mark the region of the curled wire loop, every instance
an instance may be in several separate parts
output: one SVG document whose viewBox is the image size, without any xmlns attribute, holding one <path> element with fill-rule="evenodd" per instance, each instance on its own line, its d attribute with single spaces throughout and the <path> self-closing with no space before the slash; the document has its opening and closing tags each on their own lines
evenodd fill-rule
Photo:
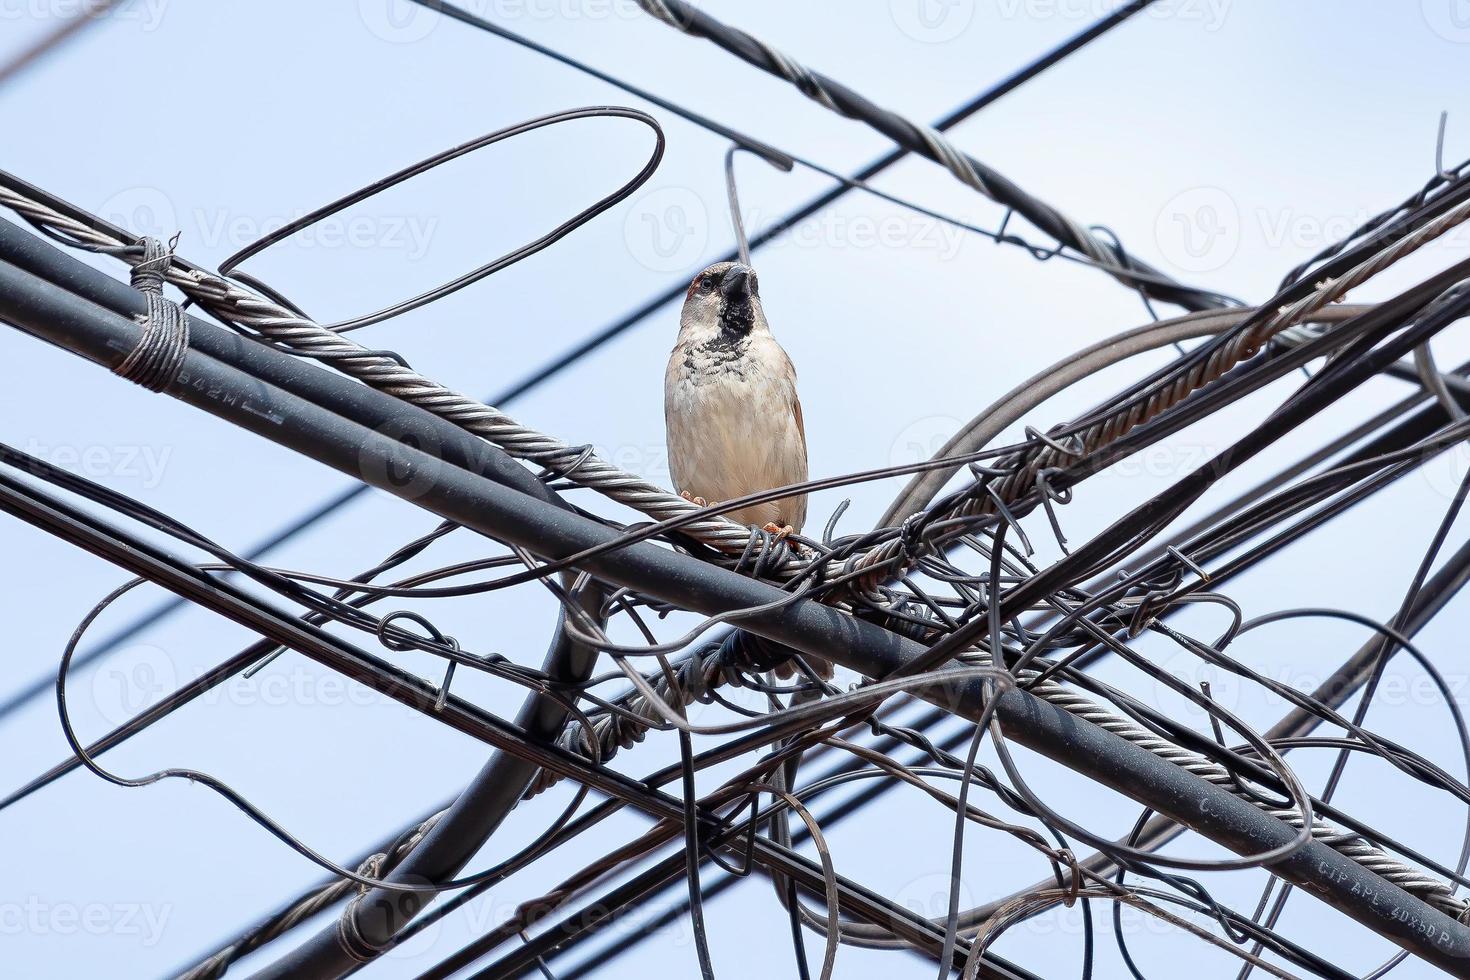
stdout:
<svg viewBox="0 0 1470 980">
<path fill-rule="evenodd" d="M 615 106 L 595 106 L 555 112 L 506 127 L 432 155 L 354 191 L 287 224 L 238 250 L 219 265 L 218 274 L 229 280 L 241 263 L 323 220 L 399 184 L 480 149 L 537 130 L 584 119 L 624 119 L 638 122 L 651 130 L 655 138 L 654 147 L 642 168 L 621 186 L 540 237 L 447 282 L 379 310 L 320 326 L 327 330 L 341 333 L 377 324 L 426 305 L 484 279 L 556 243 L 597 216 L 628 198 L 654 174 L 665 152 L 665 136 L 655 118 L 639 110 Z M 256 277 L 237 277 L 262 293 L 263 285 Z M 284 305 L 285 299 L 273 291 L 268 295 Z M 290 309 L 303 319 L 308 319 L 296 307 Z"/>
</svg>

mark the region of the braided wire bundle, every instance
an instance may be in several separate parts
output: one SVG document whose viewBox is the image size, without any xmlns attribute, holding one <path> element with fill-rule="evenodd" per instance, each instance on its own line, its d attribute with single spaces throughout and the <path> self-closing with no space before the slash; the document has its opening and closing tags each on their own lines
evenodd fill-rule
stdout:
<svg viewBox="0 0 1470 980">
<path fill-rule="evenodd" d="M 366 889 L 347 879 L 338 879 L 301 897 L 235 941 L 178 976 L 175 980 L 214 980 L 225 975 L 232 964 L 250 953 L 267 945 L 323 911 L 331 908 L 353 895 L 366 893 Z M 430 817 L 401 837 L 389 849 L 371 854 L 359 864 L 357 870 L 360 875 L 378 878 L 390 870 L 421 842 L 443 813 Z"/>
<path fill-rule="evenodd" d="M 714 687 L 745 685 L 743 674 L 769 669 L 779 662 L 780 652 L 763 646 L 753 648 L 748 633 L 731 633 L 709 656 L 697 651 L 676 663 L 672 674 L 656 673 L 650 678 L 659 704 L 637 689 L 621 700 L 622 711 L 604 714 L 595 719 L 590 733 L 581 722 L 573 722 L 558 739 L 558 744 L 591 760 L 609 761 L 619 751 L 641 743 L 652 728 L 660 727 L 665 714 L 698 702 L 711 703 Z M 1176 744 L 1072 688 L 1042 677 L 1037 669 L 1027 669 L 1017 675 L 1030 693 L 1141 747 L 1168 762 L 1226 790 L 1298 829 L 1306 822 L 1297 809 L 1270 805 L 1243 787 L 1238 776 L 1222 764 Z M 1470 922 L 1470 901 L 1455 895 L 1453 888 L 1442 879 L 1396 859 L 1356 833 L 1342 831 L 1315 817 L 1310 831 L 1314 837 L 1460 921 Z M 533 798 L 560 781 L 558 776 L 543 770 L 524 795 Z"/>
<path fill-rule="evenodd" d="M 948 507 L 933 508 L 923 513 L 926 523 L 951 517 L 999 514 L 1004 507 L 1019 502 L 1041 486 L 1045 493 L 1045 475 L 1087 458 L 1186 401 L 1261 352 L 1272 339 L 1318 315 L 1331 304 L 1341 301 L 1348 293 L 1470 219 L 1470 203 L 1464 204 L 1423 225 L 1375 254 L 1336 280 L 1325 280 L 1303 299 L 1281 307 L 1263 323 L 1243 325 L 1223 336 L 1204 358 L 1196 360 L 1142 399 L 1132 399 L 1120 410 L 1107 411 L 1079 426 L 1065 427 L 1066 443 L 1051 434 L 1035 434 L 1023 449 L 997 460 L 992 467 L 1005 475 L 989 478 L 989 494 L 966 492 Z M 859 568 L 884 567 L 903 556 L 904 542 L 894 541 L 871 550 L 859 563 Z"/>
<path fill-rule="evenodd" d="M 585 446 L 573 445 L 523 425 L 501 411 L 426 378 L 393 357 L 365 347 L 252 290 L 199 269 L 172 264 L 166 279 L 219 318 L 304 356 L 317 357 L 358 380 L 433 413 L 497 445 L 513 457 L 532 462 L 660 521 L 678 521 L 679 531 L 727 555 L 748 554 L 753 532 L 718 515 L 696 515 L 700 507 L 598 457 Z M 1264 325 L 1235 331 L 1207 357 L 1147 399 L 1092 423 L 1073 436 L 1075 449 L 1048 438 L 1034 439 L 1030 449 L 999 461 L 1010 474 L 996 483 L 993 495 L 966 494 L 953 513 L 929 513 L 928 518 L 996 513 L 1001 505 L 1017 502 L 1033 490 L 1038 477 L 1062 463 L 1085 457 L 1186 400 L 1256 353 L 1272 337 L 1312 315 L 1470 217 L 1469 203 L 1431 222 L 1290 307 L 1283 308 Z M 106 251 L 135 265 L 154 261 L 118 239 L 9 188 L 0 185 L 0 202 L 36 224 L 85 247 Z M 913 553 L 912 544 L 900 536 L 858 558 L 855 569 L 889 568 Z M 765 563 L 772 578 L 788 578 L 801 572 L 812 560 L 782 546 L 778 561 Z M 859 580 L 870 596 L 878 582 L 871 574 Z"/>
<path fill-rule="evenodd" d="M 1141 395 L 1118 400 L 1072 426 L 1030 436 L 1022 447 L 1003 451 L 967 491 L 920 512 L 922 519 L 860 537 L 841 552 L 840 575 L 857 578 L 850 591 L 818 594 L 854 617 L 874 619 L 892 631 L 932 644 L 974 622 L 977 611 L 997 610 L 1005 585 L 1027 582 L 1039 570 L 1005 562 L 1001 516 L 1015 524 L 1007 506 L 1025 502 L 1051 471 L 1085 460 L 1194 397 L 1262 353 L 1270 341 L 1319 318 L 1325 309 L 1421 247 L 1470 218 L 1470 204 L 1463 204 L 1390 241 L 1334 278 L 1325 278 L 1304 296 L 1249 316 L 1244 325 L 1224 332 L 1205 352 L 1143 389 Z M 117 256 L 134 266 L 133 282 L 149 296 L 150 324 L 178 314 L 175 308 L 154 302 L 166 280 L 220 319 L 249 335 L 301 356 L 318 359 L 380 391 L 431 412 L 523 459 L 633 508 L 720 552 L 737 571 L 751 572 L 752 532 L 597 458 L 590 451 L 528 428 L 498 410 L 425 378 L 393 356 L 363 346 L 238 282 L 172 260 L 157 242 L 133 243 L 10 188 L 0 186 L 0 202 L 55 236 L 76 245 Z M 1022 614 L 1052 616 L 1067 603 L 1088 603 L 1095 595 L 1070 585 L 1032 601 L 985 637 L 971 637 L 955 659 L 995 672 L 1000 688 L 1021 687 L 1039 699 L 1243 800 L 1287 826 L 1296 828 L 1461 923 L 1470 922 L 1470 903 L 1455 894 L 1463 870 L 1416 866 L 1390 852 L 1405 853 L 1347 819 L 1347 830 L 1321 820 L 1310 805 L 1279 805 L 1242 781 L 1242 771 L 1187 747 L 1154 722 L 1145 724 L 1121 690 L 1101 683 L 1095 689 L 1118 707 L 1109 706 L 1071 686 L 1079 677 L 1063 665 L 1005 667 L 1001 653 L 1012 640 L 1031 655 L 1068 646 L 1086 648 L 1095 643 L 1067 612 L 1074 628 L 1038 638 L 1014 618 Z M 581 697 L 603 704 L 587 721 L 570 720 L 554 739 L 555 746 L 602 770 L 618 752 L 640 743 L 651 728 L 670 729 L 669 719 L 693 704 L 714 702 L 718 687 L 752 687 L 763 691 L 772 703 L 771 731 L 785 711 L 826 697 L 836 704 L 821 721 L 843 717 L 843 693 L 812 672 L 787 688 L 774 687 L 769 674 L 788 678 L 791 652 L 756 642 L 751 634 L 736 630 L 714 648 L 700 647 L 669 668 L 632 677 L 645 682 L 611 703 L 593 697 L 590 684 L 569 683 L 556 691 L 573 705 Z M 1008 901 L 978 928 L 970 955 L 1010 925 L 1013 916 L 1093 897 L 1127 904 L 1141 902 L 1145 889 L 1101 885 L 1100 873 L 1080 867 L 1064 843 L 1055 849 L 1035 834 L 1031 843 L 1058 868 L 1058 888 L 1034 889 Z M 357 892 L 353 906 L 370 893 L 368 885 L 343 878 L 306 895 L 184 975 L 192 979 L 222 976 L 228 965 Z M 829 109 L 861 117 L 851 94 L 748 35 L 740 35 L 772 69 Z M 1165 574 L 1137 584 L 1148 595 L 1098 600 L 1097 608 L 1110 629 L 1123 622 L 1131 601 L 1137 624 L 1151 625 L 1178 609 L 1189 598 L 1158 584 Z M 639 856 L 676 831 L 667 818 L 645 839 L 607 855 L 557 889 L 526 925 L 560 905 L 608 872 Z M 783 548 L 754 561 L 755 576 L 791 580 L 819 566 L 804 587 L 815 592 L 829 577 L 834 548 L 815 554 Z M 711 797 L 720 802 L 750 797 L 752 829 L 761 795 L 808 821 L 799 786 L 788 786 L 773 769 L 767 782 L 728 785 Z M 1003 199 L 1015 190 L 935 135 L 919 134 L 933 156 L 982 193 Z M 358 877 L 379 880 L 424 840 L 440 815 L 436 814 L 357 866 Z M 1060 225 L 1063 239 L 1100 261 L 1120 262 L 1139 272 L 1147 270 L 1060 215 L 1033 201 L 1032 210 L 1042 209 L 1042 221 Z M 685 31 L 711 36 L 703 14 L 686 18 L 687 6 L 675 0 L 639 0 L 645 10 Z M 912 742 L 964 781 L 959 798 L 947 798 L 961 818 L 967 815 L 964 792 L 975 775 L 974 753 L 963 763 L 920 739 Z M 154 366 L 176 362 L 187 345 L 187 334 L 175 329 L 162 334 L 147 362 Z M 1448 792 L 1461 788 L 1417 755 L 1396 749 L 1407 761 L 1399 767 Z M 845 941 L 837 922 L 836 871 L 823 867 L 833 888 L 827 895 L 831 918 L 823 976 L 831 975 L 834 948 Z M 1047 812 L 995 780 L 974 780 L 1054 830 Z M 877 753 L 866 772 L 919 778 L 933 774 Z M 588 646 L 612 656 L 627 673 L 633 648 L 617 648 L 599 628 Z M 990 577 L 947 554 L 963 538 L 965 546 L 990 561 Z M 943 960 L 960 953 L 953 917 L 931 923 L 946 933 Z M 521 798 L 532 798 L 558 781 L 550 769 L 540 769 Z M 691 853 L 710 846 L 686 814 Z M 165 388 L 170 371 L 149 369 L 143 383 Z M 1172 548 L 1168 561 L 1210 576 Z M 687 763 L 686 803 L 695 806 L 692 763 Z M 1018 829 L 986 817 L 985 827 L 1024 836 Z M 779 898 L 790 907 L 796 892 L 783 896 L 783 878 L 772 871 Z M 1382 745 L 1355 729 L 1366 747 L 1388 759 Z M 644 627 L 631 608 L 643 598 L 631 593 L 621 609 Z M 1452 427 L 1451 439 L 1441 430 L 1435 451 L 1465 435 Z M 852 750 L 829 732 L 815 744 Z M 774 749 L 791 753 L 798 736 L 783 736 Z M 808 820 L 810 837 L 827 858 L 818 827 Z M 1353 478 L 1333 487 L 1346 497 L 1359 486 Z M 651 631 L 644 628 L 649 653 L 663 654 Z M 1147 290 L 1147 279 L 1123 274 L 1119 279 Z M 946 588 L 927 592 L 914 578 L 925 578 Z M 458 647 L 421 618 L 437 642 Z M 855 699 L 874 682 L 864 681 L 845 693 Z M 1252 936 L 1258 944 L 1274 936 L 1269 925 Z M 686 724 L 680 734 L 714 734 Z M 975 727 L 975 747 L 987 729 L 983 722 Z M 1335 719 L 1328 705 L 1319 701 L 1323 718 Z M 351 906 L 340 928 L 356 922 Z M 782 709 L 779 694 L 791 694 L 790 705 Z M 698 885 L 692 856 L 689 883 Z M 446 698 L 453 668 L 440 689 Z M 690 637 L 715 624 L 712 616 Z M 1191 908 L 1208 912 L 1213 900 Z M 1281 516 L 1297 512 L 1284 503 Z M 1064 866 L 1071 885 L 1062 887 Z M 806 736 L 822 727 L 813 722 Z M 1218 917 L 1228 933 L 1227 916 Z M 1002 580 L 1002 565 L 1012 576 Z"/>
<path fill-rule="evenodd" d="M 1003 175 L 955 146 L 942 132 L 877 105 L 849 87 L 803 65 L 760 38 L 722 22 L 683 0 L 637 0 L 639 7 L 655 19 L 683 33 L 711 41 L 750 64 L 787 81 L 814 102 L 838 114 L 864 122 L 902 146 L 935 161 L 966 186 L 1020 214 L 1045 233 L 1106 268 L 1123 284 L 1146 295 L 1178 304 L 1189 310 L 1215 309 L 1227 304 L 1217 294 L 1177 283 L 1055 207 L 1031 195 Z M 1126 6 L 1137 8 L 1146 7 L 1135 0 Z"/>
<path fill-rule="evenodd" d="M 650 678 L 658 702 L 637 690 L 621 701 L 622 711 L 599 714 L 593 721 L 590 732 L 580 720 L 571 721 L 558 738 L 557 744 L 590 760 L 607 762 L 623 749 L 630 749 L 644 740 L 651 729 L 661 726 L 663 716 L 659 708 L 679 710 L 696 703 L 713 703 L 716 688 L 745 686 L 745 675 L 779 667 L 788 660 L 789 653 L 774 649 L 749 633 L 736 631 L 705 653 L 697 651 L 677 662 L 671 675 L 660 671 Z M 543 768 L 524 794 L 528 800 L 561 781 L 559 776 Z"/>
<path fill-rule="evenodd" d="M 1255 804 L 1264 811 L 1295 827 L 1303 827 L 1304 816 L 1296 809 L 1269 806 L 1253 794 L 1245 792 L 1236 776 L 1224 766 L 1165 739 L 1076 692 L 1053 681 L 1043 681 L 1028 688 L 1032 693 L 1144 748 L 1164 759 Z M 1452 887 L 1441 879 L 1395 859 L 1357 834 L 1339 830 L 1315 816 L 1311 830 L 1315 837 L 1402 888 L 1420 896 L 1445 913 L 1463 922 L 1470 921 L 1470 901 L 1455 895 Z"/>
<path fill-rule="evenodd" d="M 692 516 L 700 510 L 695 504 L 599 458 L 584 446 L 571 445 L 523 425 L 497 409 L 429 380 L 394 358 L 361 345 L 248 288 L 195 268 L 185 268 L 176 263 L 169 267 L 166 280 L 220 319 L 302 355 L 320 358 L 354 378 L 448 420 L 504 449 L 511 456 L 539 465 L 661 521 Z M 145 259 L 126 250 L 131 245 L 4 186 L 0 186 L 0 203 L 38 225 L 86 247 L 105 250 L 135 265 Z M 681 532 L 721 552 L 739 555 L 750 543 L 751 531 L 718 515 L 706 515 L 680 525 Z"/>
<path fill-rule="evenodd" d="M 0 201 L 40 225 L 84 245 L 114 253 L 146 270 L 149 281 L 166 279 L 220 318 L 301 354 L 322 359 L 370 385 L 434 413 L 492 441 L 517 458 L 529 460 L 660 519 L 689 516 L 698 507 L 622 471 L 580 449 L 523 426 L 497 410 L 438 385 L 395 360 L 326 329 L 269 298 L 217 276 L 171 264 L 162 274 L 157 250 L 132 254 L 128 244 L 5 187 L 0 189 Z M 972 497 L 948 516 L 967 517 L 994 512 L 999 502 L 1017 500 L 1029 490 L 1037 474 L 1071 457 L 1081 457 L 1113 441 L 1223 376 L 1230 368 L 1256 354 L 1265 341 L 1316 312 L 1470 216 L 1469 204 L 1440 217 L 1294 304 L 1282 308 L 1262 326 L 1236 331 L 1203 361 L 1145 401 L 1088 427 L 1076 436 L 1077 451 L 1040 439 L 1034 451 L 1002 459 L 1001 467 L 1011 471 L 992 498 Z M 1234 778 L 1224 768 L 1178 748 L 1054 684 L 1037 685 L 1033 692 L 1223 786 Z M 674 684 L 659 678 L 658 694 L 681 707 L 708 696 L 706 692 L 723 684 L 739 684 L 741 674 L 754 666 L 736 646 L 712 658 L 685 660 Z M 638 696 L 626 705 L 628 713 L 602 716 L 591 734 L 603 759 L 640 741 L 657 714 L 648 699 Z M 1388 859 L 1361 839 L 1314 827 L 1314 833 L 1392 870 L 1396 880 L 1413 883 L 1459 916 L 1465 903 L 1448 897 L 1447 885 Z M 684 532 L 726 552 L 749 548 L 749 531 L 715 516 L 683 525 Z M 896 556 L 905 544 L 894 541 L 865 555 L 862 564 L 879 564 Z M 565 748 L 586 752 L 588 735 L 572 725 L 559 739 Z M 543 773 L 529 793 L 534 795 L 556 780 Z"/>
</svg>

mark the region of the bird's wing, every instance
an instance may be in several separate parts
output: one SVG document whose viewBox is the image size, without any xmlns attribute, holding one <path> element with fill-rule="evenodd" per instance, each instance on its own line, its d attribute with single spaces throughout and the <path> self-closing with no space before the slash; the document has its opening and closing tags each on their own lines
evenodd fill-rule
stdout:
<svg viewBox="0 0 1470 980">
<path fill-rule="evenodd" d="M 789 382 L 787 386 L 790 394 L 790 409 L 795 422 L 801 445 L 801 450 L 804 472 L 807 459 L 807 443 L 804 424 L 803 412 L 796 386 L 797 376 L 796 369 L 789 356 L 778 344 L 777 348 L 784 364 Z"/>
<path fill-rule="evenodd" d="M 800 437 L 803 458 L 807 456 L 807 443 L 804 425 L 804 419 L 802 407 L 793 385 L 792 394 L 792 410 L 796 425 L 797 431 Z"/>
<path fill-rule="evenodd" d="M 786 482 L 805 482 L 809 475 L 809 463 L 803 411 L 796 387 L 796 371 L 787 356 L 786 361 L 789 371 L 790 384 L 786 386 L 790 396 L 790 413 L 795 425 L 795 430 L 800 445 L 799 460 L 792 460 L 800 467 L 786 477 Z M 782 502 L 783 521 L 799 529 L 804 525 L 807 511 L 807 495 L 802 495 Z"/>
</svg>

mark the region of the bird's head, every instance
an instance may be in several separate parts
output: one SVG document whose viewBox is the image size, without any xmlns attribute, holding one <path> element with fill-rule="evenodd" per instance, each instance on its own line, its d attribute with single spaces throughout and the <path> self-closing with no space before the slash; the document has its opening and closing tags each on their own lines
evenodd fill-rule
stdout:
<svg viewBox="0 0 1470 980">
<path fill-rule="evenodd" d="M 757 276 L 753 268 L 737 262 L 721 262 L 708 267 L 696 276 L 689 287 L 681 316 L 681 330 L 696 335 L 710 334 L 733 338 L 746 336 L 754 330 L 767 328 L 760 301 Z"/>
</svg>

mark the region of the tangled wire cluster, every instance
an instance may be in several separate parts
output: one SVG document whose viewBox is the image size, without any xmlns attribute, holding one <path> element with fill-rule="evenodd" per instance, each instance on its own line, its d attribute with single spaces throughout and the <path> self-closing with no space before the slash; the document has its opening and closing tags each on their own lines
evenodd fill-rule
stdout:
<svg viewBox="0 0 1470 980">
<path fill-rule="evenodd" d="M 810 975 L 804 935 L 821 939 L 820 977 L 832 977 L 841 946 L 916 950 L 965 975 L 1031 976 L 993 949 L 1007 929 L 1063 906 L 1084 912 L 1083 975 L 1093 969 L 1095 903 L 1111 907 L 1116 941 L 1136 977 L 1120 915 L 1125 905 L 1241 958 L 1243 974 L 1355 976 L 1276 928 L 1291 888 L 1304 885 L 1403 948 L 1370 975 L 1382 976 L 1413 953 L 1448 969 L 1470 954 L 1469 829 L 1451 862 L 1385 833 L 1332 802 L 1350 753 L 1370 756 L 1459 805 L 1470 805 L 1470 736 L 1446 681 L 1412 638 L 1470 576 L 1470 547 L 1440 555 L 1470 487 L 1460 485 L 1389 623 L 1338 609 L 1285 609 L 1249 617 L 1227 591 L 1231 581 L 1469 437 L 1463 370 L 1440 373 L 1427 345 L 1470 311 L 1470 262 L 1455 263 L 1383 302 L 1347 305 L 1348 295 L 1470 219 L 1470 175 L 1443 168 L 1418 192 L 1288 275 L 1276 295 L 1250 307 L 1173 283 L 960 152 L 930 128 L 905 123 L 763 43 L 672 0 L 645 0 L 647 12 L 780 75 L 825 107 L 900 133 L 974 189 L 1008 205 L 1059 240 L 1051 253 L 999 230 L 996 240 L 1098 266 L 1149 298 L 1178 301 L 1198 312 L 1146 325 L 1064 359 L 983 410 L 930 461 L 816 480 L 702 507 L 415 371 L 402 356 L 359 344 L 345 334 L 430 302 L 546 247 L 631 194 L 655 172 L 664 150 L 659 123 L 638 109 L 584 109 L 538 118 L 457 147 L 372 186 L 376 190 L 520 132 L 596 115 L 638 122 L 656 135 L 647 165 L 621 188 L 541 238 L 440 288 L 356 320 L 324 326 L 235 265 L 296 230 L 370 195 L 354 192 L 209 271 L 15 178 L 0 175 L 0 203 L 64 246 L 114 256 L 175 288 L 212 320 L 259 345 L 254 362 L 227 363 L 215 324 L 193 318 L 152 388 L 180 396 L 179 371 L 255 371 L 357 425 L 364 406 L 399 405 L 471 444 L 434 473 L 491 503 L 538 508 L 547 524 L 518 534 L 463 518 L 438 482 L 415 500 L 443 521 L 352 579 L 262 565 L 134 499 L 0 445 L 0 506 L 140 572 L 84 618 L 63 655 L 57 692 L 72 757 L 23 790 L 30 793 L 76 767 L 129 787 L 182 777 L 212 788 L 332 877 L 216 950 L 184 975 L 211 978 L 329 908 L 346 904 L 332 926 L 284 959 L 278 975 L 332 975 L 380 956 L 629 806 L 656 821 L 439 964 L 438 977 L 498 952 L 483 976 L 512 976 L 599 932 L 615 910 L 647 902 L 683 880 L 689 897 L 669 914 L 690 916 L 703 975 L 716 975 L 704 928 L 710 863 L 728 884 L 761 870 L 790 919 L 800 976 Z M 102 765 L 101 754 L 245 669 L 261 669 L 286 646 L 315 657 L 496 748 L 468 790 L 348 865 L 315 851 L 217 777 L 180 768 L 129 778 Z M 153 581 L 252 626 L 263 638 L 89 745 L 74 730 L 65 704 L 68 670 L 85 632 L 124 594 Z M 926 796 L 954 813 L 953 869 L 945 914 L 925 918 L 841 874 L 823 832 L 899 787 Z M 1086 506 L 1089 477 L 1311 364 L 1319 368 L 1229 448 L 1079 545 L 1063 533 L 1066 508 Z M 1418 380 L 1420 392 L 1213 512 L 1176 527 L 1206 492 L 1370 378 L 1389 371 Z M 563 610 L 544 665 L 465 648 L 433 621 L 436 601 L 544 586 Z M 1316 690 L 1305 694 L 1232 655 L 1239 637 L 1286 620 L 1347 620 L 1369 631 L 1369 642 Z M 1440 691 L 1465 759 L 1460 776 L 1364 724 L 1373 695 L 1392 658 L 1411 656 Z M 912 477 L 875 529 L 839 535 L 840 506 L 819 536 L 778 540 L 720 516 L 755 502 L 898 476 Z M 1014 745 L 1036 749 L 1144 806 L 1131 835 L 1116 841 L 1094 831 L 1085 808 L 1044 800 L 1029 783 Z M 994 445 L 1053 396 L 1110 363 L 1192 339 L 1199 344 L 1083 416 Z M 1036 886 L 961 908 L 963 854 L 981 834 L 1011 838 L 1039 858 Z M 1213 676 L 1230 675 L 1284 704 L 1285 717 L 1264 733 L 1144 648 L 1165 643 Z M 486 870 L 460 875 L 515 805 L 546 809 L 538 839 Z M 73 511 L 43 488 L 64 490 L 208 556 L 189 566 L 148 550 L 140 539 Z M 455 695 L 452 680 L 461 668 L 526 688 L 526 706 L 513 724 Z M 1237 911 L 1210 894 L 1203 873 L 1260 868 L 1276 873 L 1253 913 Z M 490 554 L 389 580 L 387 575 L 466 527 L 483 535 Z M 155 325 L 161 296 L 135 299 L 142 326 L 101 302 L 99 285 L 84 313 L 124 337 Z M 636 780 L 622 772 L 649 737 L 678 743 L 680 762 Z M 636 524 L 596 517 L 562 499 L 573 484 L 636 511 Z M 67 299 L 41 288 L 0 315 L 53 340 L 37 311 Z M 1325 789 L 1312 792 L 1288 760 L 1321 749 L 1337 759 Z M 1203 639 L 1177 625 L 1182 611 L 1204 604 L 1226 617 L 1220 635 Z M 1206 725 L 1193 726 L 1149 703 L 1138 690 L 1163 690 L 1197 708 Z M 432 682 L 393 665 L 408 650 L 443 658 L 446 673 Z M 1193 831 L 1235 855 L 1195 858 L 1167 845 Z M 306 612 L 296 617 L 226 583 L 233 572 Z M 696 787 L 696 775 L 734 761 L 742 768 L 713 789 Z M 376 393 L 350 403 L 328 368 Z M 59 261 L 27 244 L 32 264 L 13 284 Z M 577 786 L 559 812 L 544 793 L 562 780 Z M 86 294 L 86 276 L 75 271 L 48 286 Z M 1045 564 L 1035 536 L 1051 535 L 1062 558 Z M 1090 668 L 1107 658 L 1122 672 L 1106 681 Z M 0 235 L 7 263 L 23 242 Z M 371 651 L 324 627 L 341 625 Z M 414 606 L 374 612 L 386 599 Z"/>
</svg>

